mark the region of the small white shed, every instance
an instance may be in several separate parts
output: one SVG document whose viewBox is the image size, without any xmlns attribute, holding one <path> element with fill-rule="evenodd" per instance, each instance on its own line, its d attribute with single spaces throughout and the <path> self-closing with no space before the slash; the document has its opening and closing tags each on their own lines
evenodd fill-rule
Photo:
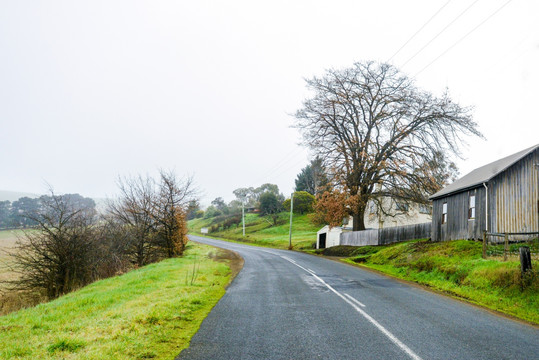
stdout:
<svg viewBox="0 0 539 360">
<path fill-rule="evenodd" d="M 317 239 L 316 248 L 319 249 L 327 248 L 339 245 L 340 243 L 340 236 L 343 231 L 341 227 L 334 227 L 330 229 L 329 225 L 326 225 L 317 232 Z"/>
</svg>

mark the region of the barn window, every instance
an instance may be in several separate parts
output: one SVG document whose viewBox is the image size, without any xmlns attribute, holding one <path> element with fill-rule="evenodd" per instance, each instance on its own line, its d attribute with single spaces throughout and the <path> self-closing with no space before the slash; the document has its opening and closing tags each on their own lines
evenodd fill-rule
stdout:
<svg viewBox="0 0 539 360">
<path fill-rule="evenodd" d="M 445 201 L 442 206 L 442 224 L 448 223 L 447 222 L 447 204 Z"/>
<path fill-rule="evenodd" d="M 475 195 L 470 195 L 469 200 L 469 204 L 468 219 L 475 219 L 475 209 L 476 211 L 475 204 Z"/>
</svg>

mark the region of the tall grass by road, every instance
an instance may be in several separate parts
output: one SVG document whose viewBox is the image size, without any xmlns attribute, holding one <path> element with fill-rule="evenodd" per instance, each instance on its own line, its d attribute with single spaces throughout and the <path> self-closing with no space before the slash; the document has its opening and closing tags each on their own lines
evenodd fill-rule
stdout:
<svg viewBox="0 0 539 360">
<path fill-rule="evenodd" d="M 134 270 L 121 276 L 102 280 L 48 303 L 0 317 L 0 359 L 171 359 L 187 346 L 203 320 L 224 293 L 231 274 L 230 268 L 226 262 L 213 260 L 221 251 L 204 245 L 189 243 L 184 257 L 169 259 Z"/>
</svg>

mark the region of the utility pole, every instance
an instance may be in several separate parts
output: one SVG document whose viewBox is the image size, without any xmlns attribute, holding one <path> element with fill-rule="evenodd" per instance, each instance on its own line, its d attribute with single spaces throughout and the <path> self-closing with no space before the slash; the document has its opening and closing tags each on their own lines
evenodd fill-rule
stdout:
<svg viewBox="0 0 539 360">
<path fill-rule="evenodd" d="M 245 237 L 245 222 L 244 205 L 244 201 L 242 198 L 242 221 L 243 233 L 243 237 Z"/>
<path fill-rule="evenodd" d="M 536 212 L 537 220 L 537 228 L 536 230 L 539 234 L 539 163 L 535 163 L 534 166 L 534 168 L 538 171 L 536 172 L 537 176 L 537 184 L 538 188 L 536 189 L 537 197 L 537 214 Z M 537 235 L 539 235 L 538 233 Z"/>
<path fill-rule="evenodd" d="M 293 203 L 294 191 L 291 195 L 290 218 L 289 236 L 289 249 L 292 249 L 292 244 L 291 240 L 292 234 L 292 230 L 293 212 Z"/>
</svg>

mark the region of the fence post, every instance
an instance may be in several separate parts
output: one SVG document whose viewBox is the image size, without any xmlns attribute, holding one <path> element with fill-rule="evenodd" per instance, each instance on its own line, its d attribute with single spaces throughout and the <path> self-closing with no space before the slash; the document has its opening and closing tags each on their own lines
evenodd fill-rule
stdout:
<svg viewBox="0 0 539 360">
<path fill-rule="evenodd" d="M 484 231 L 483 234 L 482 254 L 482 258 L 485 259 L 487 258 L 487 231 Z"/>
<path fill-rule="evenodd" d="M 507 261 L 508 245 L 508 235 L 506 232 L 504 235 L 504 261 Z"/>
<path fill-rule="evenodd" d="M 530 252 L 530 248 L 526 246 L 524 246 L 519 248 L 520 261 L 521 265 L 521 275 L 524 276 L 524 275 L 527 271 L 532 269 L 531 256 Z"/>
</svg>

